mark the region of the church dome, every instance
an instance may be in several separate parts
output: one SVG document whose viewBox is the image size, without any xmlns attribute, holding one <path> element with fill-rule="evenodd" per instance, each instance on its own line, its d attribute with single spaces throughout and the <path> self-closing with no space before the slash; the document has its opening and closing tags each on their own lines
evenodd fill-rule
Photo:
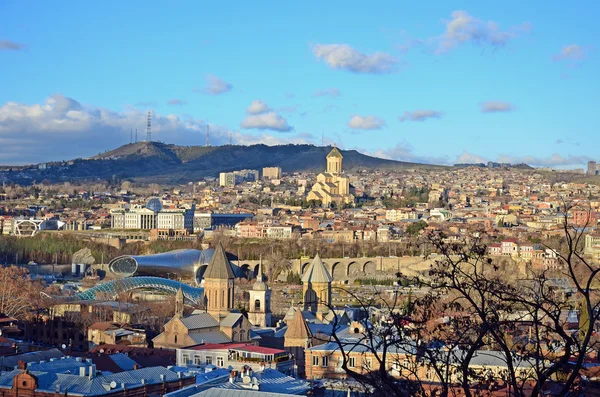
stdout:
<svg viewBox="0 0 600 397">
<path fill-rule="evenodd" d="M 252 289 L 255 291 L 267 291 L 268 289 L 268 288 L 265 282 L 257 279 L 257 280 L 253 285 Z"/>
<path fill-rule="evenodd" d="M 155 212 L 159 212 L 163 209 L 162 204 L 159 198 L 157 197 L 153 197 L 148 200 L 146 204 L 146 208 Z"/>
</svg>

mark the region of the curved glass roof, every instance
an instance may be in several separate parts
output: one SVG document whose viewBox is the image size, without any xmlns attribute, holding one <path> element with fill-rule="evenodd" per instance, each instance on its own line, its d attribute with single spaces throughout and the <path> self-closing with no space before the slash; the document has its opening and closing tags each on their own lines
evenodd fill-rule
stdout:
<svg viewBox="0 0 600 397">
<path fill-rule="evenodd" d="M 180 278 L 191 278 L 195 279 L 198 285 L 201 280 L 201 274 L 212 257 L 214 250 L 210 249 L 202 251 L 194 249 L 181 249 L 163 253 L 148 255 L 126 255 L 117 257 L 111 260 L 108 265 L 109 272 L 119 277 L 129 277 L 134 275 L 143 276 L 150 276 L 169 277 L 169 273 L 176 275 Z M 203 268 L 201 273 L 199 268 Z"/>
<path fill-rule="evenodd" d="M 69 300 L 94 300 L 99 292 L 105 293 L 114 298 L 121 293 L 136 289 L 143 289 L 145 288 L 159 290 L 174 294 L 182 287 L 184 298 L 188 303 L 195 304 L 200 304 L 204 293 L 204 289 L 193 287 L 178 281 L 157 277 L 150 277 L 143 276 L 139 277 L 133 277 L 110 281 L 95 286 L 85 291 L 73 295 Z"/>
</svg>

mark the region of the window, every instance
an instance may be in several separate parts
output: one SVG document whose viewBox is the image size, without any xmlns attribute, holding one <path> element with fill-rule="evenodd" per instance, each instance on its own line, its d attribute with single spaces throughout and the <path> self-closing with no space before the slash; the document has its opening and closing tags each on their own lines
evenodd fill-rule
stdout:
<svg viewBox="0 0 600 397">
<path fill-rule="evenodd" d="M 178 336 L 176 335 L 174 335 L 174 344 L 177 344 L 178 342 Z"/>
<path fill-rule="evenodd" d="M 349 360 L 349 364 L 348 362 L 349 367 L 355 367 L 355 359 L 354 357 L 350 357 Z"/>
<path fill-rule="evenodd" d="M 189 364 L 190 362 L 190 358 L 189 354 L 183 354 L 183 359 L 182 357 L 183 364 Z"/>
<path fill-rule="evenodd" d="M 216 357 L 216 363 L 217 367 L 223 367 L 224 365 L 224 361 L 223 357 Z"/>
<path fill-rule="evenodd" d="M 370 369 L 372 366 L 372 360 L 370 358 L 366 358 L 365 361 L 365 367 Z"/>
<path fill-rule="evenodd" d="M 328 356 L 323 356 L 322 359 L 322 365 L 323 367 L 327 367 L 328 365 Z"/>
<path fill-rule="evenodd" d="M 212 356 L 206 356 L 205 361 L 207 366 L 208 365 L 212 364 Z"/>
<path fill-rule="evenodd" d="M 319 357 L 317 356 L 313 356 L 312 359 L 312 365 L 314 366 L 318 366 L 319 364 Z"/>
<path fill-rule="evenodd" d="M 255 306 L 254 304 L 255 311 L 260 311 L 261 304 L 259 299 L 256 299 L 255 302 Z"/>
<path fill-rule="evenodd" d="M 197 355 L 195 356 L 194 357 L 194 364 L 196 365 L 200 365 L 201 363 L 201 357 Z"/>
</svg>

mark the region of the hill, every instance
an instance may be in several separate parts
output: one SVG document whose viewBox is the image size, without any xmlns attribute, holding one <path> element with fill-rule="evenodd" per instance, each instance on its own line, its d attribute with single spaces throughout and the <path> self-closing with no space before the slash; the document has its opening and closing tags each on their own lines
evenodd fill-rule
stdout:
<svg viewBox="0 0 600 397">
<path fill-rule="evenodd" d="M 18 172 L 19 176 L 31 180 L 40 181 L 47 179 L 53 182 L 78 180 L 117 179 L 131 179 L 142 181 L 164 183 L 180 183 L 210 177 L 217 177 L 219 173 L 242 169 L 260 169 L 270 166 L 280 166 L 284 172 L 319 172 L 325 169 L 325 157 L 332 147 L 319 147 L 312 145 L 281 145 L 275 146 L 259 145 L 243 146 L 239 145 L 207 147 L 197 146 L 180 146 L 155 142 L 140 142 L 123 146 L 87 159 L 78 159 L 67 162 L 49 164 L 48 169 L 43 170 L 33 167 Z M 382 159 L 362 154 L 354 150 L 341 150 L 344 157 L 344 169 L 348 171 L 362 169 L 438 168 L 442 166 L 427 165 Z"/>
</svg>

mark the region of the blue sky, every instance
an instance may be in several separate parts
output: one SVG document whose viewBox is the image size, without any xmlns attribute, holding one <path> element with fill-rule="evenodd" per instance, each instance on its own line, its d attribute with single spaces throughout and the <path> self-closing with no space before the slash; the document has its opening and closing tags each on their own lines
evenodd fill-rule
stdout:
<svg viewBox="0 0 600 397">
<path fill-rule="evenodd" d="M 233 141 L 240 144 L 315 143 L 337 143 L 340 147 L 400 160 L 450 164 L 460 161 L 498 160 L 567 168 L 582 167 L 588 159 L 600 160 L 595 141 L 600 124 L 600 85 L 598 48 L 600 3 L 589 1 L 568 4 L 544 1 L 466 2 L 355 2 L 341 1 L 179 2 L 168 6 L 161 2 L 124 1 L 84 2 L 79 1 L 43 2 L 7 0 L 0 2 L 0 163 L 9 164 L 85 157 L 129 142 L 132 128 L 144 137 L 146 111 L 153 110 L 153 138 L 164 142 L 191 145 L 204 144 L 206 125 L 210 126 L 212 144 Z"/>
</svg>

